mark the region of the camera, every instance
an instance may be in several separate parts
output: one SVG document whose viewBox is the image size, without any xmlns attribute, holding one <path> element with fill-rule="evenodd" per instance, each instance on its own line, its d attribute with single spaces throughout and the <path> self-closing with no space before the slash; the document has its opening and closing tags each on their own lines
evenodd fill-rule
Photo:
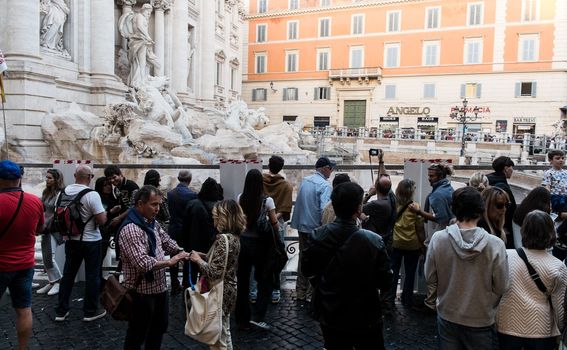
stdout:
<svg viewBox="0 0 567 350">
<path fill-rule="evenodd" d="M 379 156 L 379 155 L 381 151 L 380 149 L 376 149 L 372 148 L 373 149 L 369 149 L 369 156 Z"/>
</svg>

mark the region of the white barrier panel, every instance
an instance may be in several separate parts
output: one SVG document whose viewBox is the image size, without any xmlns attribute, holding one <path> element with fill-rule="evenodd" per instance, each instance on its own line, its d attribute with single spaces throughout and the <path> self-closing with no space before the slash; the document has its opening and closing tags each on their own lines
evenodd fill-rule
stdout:
<svg viewBox="0 0 567 350">
<path fill-rule="evenodd" d="M 250 169 L 258 169 L 261 173 L 262 169 L 262 160 L 221 160 L 219 167 L 220 175 L 220 182 L 223 188 L 225 199 L 232 199 L 236 200 L 238 195 L 242 192 L 246 175 Z"/>
</svg>

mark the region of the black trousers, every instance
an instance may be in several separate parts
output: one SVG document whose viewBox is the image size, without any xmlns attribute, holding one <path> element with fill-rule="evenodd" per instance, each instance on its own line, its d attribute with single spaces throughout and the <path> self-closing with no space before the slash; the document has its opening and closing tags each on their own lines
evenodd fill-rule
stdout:
<svg viewBox="0 0 567 350">
<path fill-rule="evenodd" d="M 135 294 L 135 305 L 134 310 L 128 322 L 128 327 L 124 344 L 124 349 L 131 350 L 136 349 L 141 349 L 143 343 L 146 350 L 160 349 L 163 335 L 167 330 L 169 309 L 167 292 L 156 294 Z"/>
<path fill-rule="evenodd" d="M 378 324 L 362 331 L 355 332 L 342 330 L 321 325 L 321 327 L 324 339 L 324 345 L 326 350 L 385 350 L 384 343 L 382 324 Z"/>
</svg>

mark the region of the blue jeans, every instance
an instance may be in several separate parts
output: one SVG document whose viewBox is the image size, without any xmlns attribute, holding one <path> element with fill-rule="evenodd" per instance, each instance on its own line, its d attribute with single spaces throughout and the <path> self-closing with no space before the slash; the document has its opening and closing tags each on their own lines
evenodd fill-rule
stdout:
<svg viewBox="0 0 567 350">
<path fill-rule="evenodd" d="M 437 320 L 438 332 L 438 350 L 445 350 L 498 350 L 498 339 L 495 330 L 494 325 L 486 327 L 470 327 L 447 321 L 438 316 Z"/>
<path fill-rule="evenodd" d="M 31 307 L 32 295 L 32 284 L 34 272 L 33 268 L 27 269 L 11 272 L 0 272 L 0 299 L 4 294 L 6 289 L 9 289 L 13 308 L 22 309 Z"/>
<path fill-rule="evenodd" d="M 86 318 L 95 315 L 98 308 L 100 285 L 101 241 L 90 242 L 69 240 L 65 244 L 65 250 L 66 258 L 64 268 L 63 276 L 61 280 L 58 304 L 56 311 L 57 315 L 64 315 L 70 310 L 69 301 L 74 283 L 75 277 L 80 267 L 83 260 L 85 261 L 85 276 L 86 280 L 83 310 Z"/>
<path fill-rule="evenodd" d="M 556 337 L 538 338 L 525 338 L 519 337 L 498 333 L 498 337 L 501 350 L 540 350 L 555 349 Z"/>
<path fill-rule="evenodd" d="M 391 294 L 389 302 L 394 303 L 395 291 L 397 287 L 402 260 L 402 258 L 404 262 L 405 278 L 403 284 L 403 289 L 401 299 L 402 305 L 411 306 L 413 301 L 413 295 L 415 276 L 420 254 L 420 250 L 405 250 L 393 248 L 391 256 L 391 267 L 393 271 L 394 288 L 394 293 Z"/>
</svg>

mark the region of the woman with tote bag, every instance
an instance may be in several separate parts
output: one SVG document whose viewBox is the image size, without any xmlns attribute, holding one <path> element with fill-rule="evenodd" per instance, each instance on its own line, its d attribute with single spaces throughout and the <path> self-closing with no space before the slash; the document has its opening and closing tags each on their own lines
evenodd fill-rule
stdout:
<svg viewBox="0 0 567 350">
<path fill-rule="evenodd" d="M 237 290 L 236 277 L 236 271 L 240 247 L 239 236 L 247 223 L 242 210 L 238 204 L 233 200 L 225 200 L 215 204 L 212 211 L 212 216 L 215 227 L 219 233 L 212 247 L 206 255 L 199 252 L 191 251 L 190 257 L 191 261 L 198 265 L 200 273 L 209 287 L 213 287 L 222 281 L 222 326 L 220 334 L 217 341 L 209 346 L 212 349 L 232 349 L 232 344 L 230 332 L 230 313 L 234 308 L 236 301 Z M 198 337 L 192 337 L 199 340 Z"/>
</svg>

